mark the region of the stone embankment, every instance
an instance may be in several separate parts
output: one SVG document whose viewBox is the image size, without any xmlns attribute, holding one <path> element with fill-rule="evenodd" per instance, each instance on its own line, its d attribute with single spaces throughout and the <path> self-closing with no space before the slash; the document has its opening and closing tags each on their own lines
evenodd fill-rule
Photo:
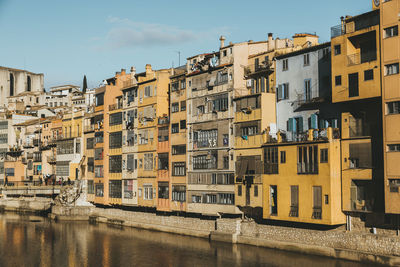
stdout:
<svg viewBox="0 0 400 267">
<path fill-rule="evenodd" d="M 23 197 L 19 198 L 0 198 L 0 210 L 5 211 L 25 212 L 34 213 L 43 213 L 50 212 L 52 205 L 53 202 L 51 198 L 36 198 L 28 197 L 26 198 Z"/>
<path fill-rule="evenodd" d="M 205 238 L 215 241 L 252 245 L 263 247 L 307 254 L 324 256 L 347 260 L 376 263 L 394 266 L 400 265 L 400 237 L 386 235 L 356 232 L 350 232 L 342 230 L 331 230 L 327 231 L 304 229 L 258 224 L 252 221 L 237 219 L 226 219 L 208 220 L 175 216 L 163 216 L 150 213 L 126 211 L 117 209 L 104 209 L 93 207 L 73 207 L 53 206 L 51 217 L 58 220 L 86 220 L 111 224 L 121 226 L 126 226 L 172 233 Z"/>
</svg>

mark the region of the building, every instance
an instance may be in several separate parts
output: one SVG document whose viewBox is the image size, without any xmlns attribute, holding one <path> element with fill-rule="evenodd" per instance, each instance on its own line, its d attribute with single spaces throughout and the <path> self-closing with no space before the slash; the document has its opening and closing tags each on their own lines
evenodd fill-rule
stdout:
<svg viewBox="0 0 400 267">
<path fill-rule="evenodd" d="M 44 75 L 30 72 L 25 70 L 9 68 L 5 67 L 0 67 L 0 107 L 6 107 L 8 98 L 25 92 L 44 92 Z"/>
<path fill-rule="evenodd" d="M 144 76 L 146 73 L 136 74 L 135 68 L 131 66 L 131 71 L 129 77 L 125 80 L 121 89 L 123 94 L 122 108 L 124 113 L 123 120 L 123 131 L 122 135 L 123 143 L 122 149 L 123 157 L 123 167 L 122 172 L 123 186 L 122 205 L 127 206 L 138 206 L 138 187 L 137 183 L 138 173 L 138 117 L 137 113 L 138 105 L 138 89 L 137 80 L 138 76 Z"/>
<path fill-rule="evenodd" d="M 158 159 L 157 161 L 158 131 L 158 119 L 167 116 L 168 112 L 168 93 L 169 77 L 171 73 L 170 69 L 153 70 L 151 65 L 147 64 L 145 70 L 145 74 L 137 76 L 138 94 L 138 144 L 138 205 L 147 208 L 156 208 L 157 202 L 157 190 L 158 188 L 157 179 Z"/>
<path fill-rule="evenodd" d="M 342 210 L 349 216 L 362 216 L 368 219 L 374 216 L 369 216 L 372 212 L 382 213 L 384 209 L 383 195 L 384 187 L 382 133 L 382 116 L 380 46 L 380 17 L 379 10 L 375 10 L 355 16 L 341 17 L 341 24 L 331 28 L 332 74 L 332 103 L 340 104 L 341 120 L 341 152 Z M 383 221 L 384 216 L 380 216 Z"/>
<path fill-rule="evenodd" d="M 169 134 L 169 151 L 168 160 L 169 180 L 168 189 L 170 202 L 169 207 L 170 211 L 175 212 L 185 212 L 187 208 L 187 140 L 188 136 L 187 131 L 187 127 L 180 127 L 179 132 L 175 132 L 177 124 L 185 124 L 187 121 L 187 101 L 186 66 L 173 69 L 173 73 L 170 77 L 169 127 L 162 130 L 166 131 L 167 130 Z M 159 130 L 159 138 L 165 138 L 168 133 L 160 134 Z M 172 132 L 172 126 L 174 126 L 174 132 Z"/>
<path fill-rule="evenodd" d="M 400 40 L 398 34 L 399 21 L 397 11 L 400 4 L 399 0 L 382 1 L 381 5 L 376 6 L 373 4 L 375 8 L 380 8 L 381 51 L 382 81 L 382 92 L 383 136 L 384 172 L 385 213 L 392 214 L 400 214 L 400 207 L 398 204 L 400 200 L 399 188 L 400 186 L 400 168 L 398 163 L 400 162 L 400 135 L 398 130 L 400 121 L 400 114 L 399 71 L 399 63 L 400 59 L 399 50 Z M 397 216 L 397 223 L 400 219 Z"/>
</svg>

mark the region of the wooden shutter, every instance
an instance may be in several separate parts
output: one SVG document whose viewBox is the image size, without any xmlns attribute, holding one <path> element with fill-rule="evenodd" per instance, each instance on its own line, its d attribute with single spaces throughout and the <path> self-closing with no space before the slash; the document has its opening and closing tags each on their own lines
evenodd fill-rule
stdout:
<svg viewBox="0 0 400 267">
<path fill-rule="evenodd" d="M 278 84 L 277 96 L 278 100 L 277 98 L 278 101 L 282 99 L 282 84 L 280 84 L 279 86 Z"/>
<path fill-rule="evenodd" d="M 316 114 L 312 114 L 311 117 L 311 128 L 314 129 L 318 129 L 318 115 Z"/>
<path fill-rule="evenodd" d="M 297 185 L 295 186 L 291 186 L 291 206 L 296 206 L 297 208 L 298 204 L 298 187 Z"/>
<path fill-rule="evenodd" d="M 293 118 L 289 118 L 288 123 L 288 125 L 287 130 L 290 131 L 294 131 L 293 126 L 294 128 L 294 119 Z"/>
<path fill-rule="evenodd" d="M 321 208 L 322 206 L 322 187 L 320 186 L 313 186 L 313 208 Z"/>
<path fill-rule="evenodd" d="M 282 98 L 283 99 L 288 99 L 289 97 L 289 83 L 286 83 L 286 86 L 284 86 L 284 92 L 283 92 L 284 94 Z"/>
</svg>

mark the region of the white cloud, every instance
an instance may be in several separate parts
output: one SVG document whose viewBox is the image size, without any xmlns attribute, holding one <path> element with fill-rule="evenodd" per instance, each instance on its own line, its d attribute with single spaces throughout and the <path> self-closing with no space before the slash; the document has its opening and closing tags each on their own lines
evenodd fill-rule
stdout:
<svg viewBox="0 0 400 267">
<path fill-rule="evenodd" d="M 107 21 L 114 26 L 106 33 L 105 41 L 107 46 L 113 48 L 145 47 L 152 46 L 160 46 L 177 44 L 182 43 L 187 43 L 210 38 L 217 38 L 219 34 L 226 32 L 226 29 L 212 29 L 207 31 L 197 32 L 190 30 L 168 25 L 130 21 L 129 19 L 122 19 L 117 17 L 109 16 Z"/>
</svg>

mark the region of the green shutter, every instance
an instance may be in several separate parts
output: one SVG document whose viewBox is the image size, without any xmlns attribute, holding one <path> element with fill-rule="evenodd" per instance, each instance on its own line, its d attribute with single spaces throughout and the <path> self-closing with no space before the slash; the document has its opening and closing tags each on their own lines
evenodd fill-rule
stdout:
<svg viewBox="0 0 400 267">
<path fill-rule="evenodd" d="M 314 129 L 318 129 L 318 115 L 316 114 L 312 114 L 311 117 L 311 128 Z"/>
<path fill-rule="evenodd" d="M 288 123 L 288 131 L 294 131 L 294 127 L 295 121 L 293 118 L 289 118 Z"/>
</svg>

